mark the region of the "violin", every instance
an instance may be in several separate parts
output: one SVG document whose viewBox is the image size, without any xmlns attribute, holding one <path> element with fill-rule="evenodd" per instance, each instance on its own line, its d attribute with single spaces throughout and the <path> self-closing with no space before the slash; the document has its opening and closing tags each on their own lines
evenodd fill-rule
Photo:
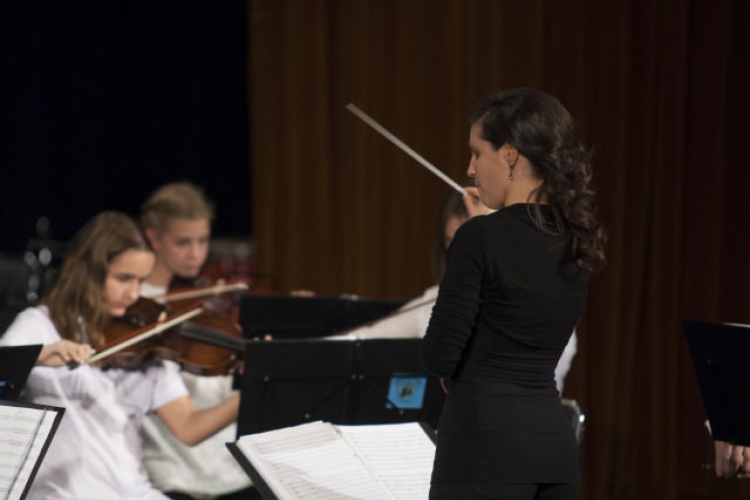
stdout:
<svg viewBox="0 0 750 500">
<path fill-rule="evenodd" d="M 201 301 L 192 301 L 186 306 L 175 307 L 176 301 L 166 304 L 162 304 L 150 299 L 142 298 L 127 310 L 124 316 L 113 319 L 106 331 L 107 346 L 127 341 L 129 349 L 108 363 L 127 368 L 146 368 L 155 362 L 165 359 L 174 361 L 180 364 L 184 370 L 197 375 L 221 375 L 230 373 L 235 367 L 238 358 L 237 353 L 243 353 L 246 346 L 240 326 L 208 307 Z M 132 341 L 126 340 L 138 332 L 160 324 L 161 318 L 181 317 L 187 311 L 190 315 L 182 321 L 174 322 L 160 331 L 161 335 Z"/>
<path fill-rule="evenodd" d="M 86 360 L 86 364 L 98 364 L 105 367 L 116 366 L 134 369 L 138 368 L 144 369 L 159 362 L 163 359 L 175 359 L 173 352 L 162 345 L 157 337 L 175 326 L 189 319 L 200 315 L 203 311 L 202 307 L 196 306 L 169 316 L 162 314 L 156 317 L 154 321 L 140 327 L 132 323 L 113 320 L 105 333 L 107 342 L 96 350 L 96 353 Z M 75 368 L 76 364 L 70 367 Z"/>
<path fill-rule="evenodd" d="M 246 281 L 234 279 L 219 279 L 212 283 L 209 279 L 200 278 L 195 282 L 205 286 L 192 286 L 185 284 L 173 286 L 162 300 L 170 307 L 180 308 L 189 306 L 193 300 L 200 300 L 205 312 L 180 328 L 181 336 L 173 340 L 189 362 L 183 362 L 183 368 L 197 375 L 212 375 L 228 373 L 238 360 L 237 353 L 244 354 L 244 333 L 239 324 L 239 306 L 236 292 L 248 291 L 249 287 Z M 194 360 L 203 360 L 200 364 Z"/>
<path fill-rule="evenodd" d="M 142 298 L 128 309 L 123 317 L 114 318 L 106 332 L 107 346 L 116 345 L 158 323 L 160 317 L 180 311 L 200 308 L 199 312 L 190 315 L 189 320 L 160 330 L 158 337 L 132 341 L 128 340 L 127 350 L 110 360 L 108 364 L 132 369 L 145 368 L 164 359 L 178 362 L 184 370 L 197 375 L 224 375 L 230 373 L 236 368 L 241 368 L 238 353 L 244 354 L 245 346 L 244 334 L 238 322 L 239 308 L 232 292 L 246 291 L 250 288 L 246 281 L 219 279 L 216 283 L 205 286 L 193 286 L 182 284 L 171 287 L 168 294 L 150 299 Z"/>
</svg>

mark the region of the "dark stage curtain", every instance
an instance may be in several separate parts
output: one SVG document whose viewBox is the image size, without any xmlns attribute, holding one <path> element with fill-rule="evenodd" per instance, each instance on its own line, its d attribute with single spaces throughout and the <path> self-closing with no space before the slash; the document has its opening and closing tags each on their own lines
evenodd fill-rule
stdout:
<svg viewBox="0 0 750 500">
<path fill-rule="evenodd" d="M 435 213 L 448 187 L 344 109 L 351 101 L 454 179 L 463 180 L 468 162 L 468 116 L 480 96 L 508 87 L 529 86 L 551 91 L 572 111 L 595 150 L 595 168 L 602 219 L 609 231 L 608 266 L 593 281 L 586 312 L 579 325 L 579 351 L 566 384 L 566 395 L 578 400 L 588 418 L 582 447 L 583 500 L 747 499 L 750 495 L 749 481 L 719 481 L 705 464 L 713 462 L 712 444 L 702 424 L 705 416 L 681 328 L 681 319 L 750 322 L 750 232 L 748 228 L 750 172 L 746 159 L 749 107 L 747 62 L 750 3 L 743 0 L 461 0 L 251 0 L 250 17 L 253 158 L 254 208 L 259 268 L 278 274 L 281 288 L 305 287 L 324 292 L 391 298 L 416 297 L 431 281 L 428 256 Z"/>
<path fill-rule="evenodd" d="M 117 209 L 136 215 L 140 204 L 150 192 L 163 183 L 183 179 L 201 185 L 218 206 L 215 234 L 236 236 L 251 234 L 247 89 L 247 6 L 246 2 L 168 1 L 75 1 L 15 0 L 0 3 L 2 39 L 0 111 L 2 118 L 0 181 L 0 252 L 21 251 L 34 230 L 34 221 L 41 215 L 49 217 L 54 237 L 66 241 L 89 217 L 104 209 Z"/>
</svg>

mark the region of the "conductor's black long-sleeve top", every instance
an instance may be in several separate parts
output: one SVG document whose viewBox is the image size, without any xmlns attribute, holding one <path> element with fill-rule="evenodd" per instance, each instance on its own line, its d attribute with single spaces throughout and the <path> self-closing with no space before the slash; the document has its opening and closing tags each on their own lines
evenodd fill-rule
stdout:
<svg viewBox="0 0 750 500">
<path fill-rule="evenodd" d="M 579 479 L 578 452 L 572 427 L 565 418 L 554 381 L 555 366 L 584 307 L 590 274 L 573 263 L 569 246 L 564 238 L 549 235 L 535 227 L 528 204 L 514 204 L 487 216 L 475 217 L 459 228 L 449 251 L 446 271 L 421 350 L 422 364 L 437 377 L 452 379 L 440 421 L 433 482 L 492 484 L 504 482 L 577 483 Z M 550 207 L 541 205 L 542 215 L 550 219 Z"/>
</svg>

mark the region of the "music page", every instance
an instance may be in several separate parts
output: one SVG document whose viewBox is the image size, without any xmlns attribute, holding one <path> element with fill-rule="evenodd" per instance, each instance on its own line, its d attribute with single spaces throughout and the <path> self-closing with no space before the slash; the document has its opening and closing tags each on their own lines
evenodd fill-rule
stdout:
<svg viewBox="0 0 750 500">
<path fill-rule="evenodd" d="M 412 500 L 427 499 L 435 446 L 418 424 L 401 424 L 354 426 L 338 426 L 320 421 L 293 427 L 240 437 L 236 445 L 280 500 L 337 500 L 376 500 L 397 499 Z"/>
<path fill-rule="evenodd" d="M 381 482 L 395 499 L 404 500 L 428 499 L 430 483 L 436 446 L 418 423 L 403 423 L 401 424 L 342 426 L 336 426 L 342 435 L 352 446 L 373 475 Z"/>
<path fill-rule="evenodd" d="M 0 405 L 0 498 L 15 500 L 21 498 L 54 424 L 58 413 L 53 410 L 15 406 Z"/>
</svg>

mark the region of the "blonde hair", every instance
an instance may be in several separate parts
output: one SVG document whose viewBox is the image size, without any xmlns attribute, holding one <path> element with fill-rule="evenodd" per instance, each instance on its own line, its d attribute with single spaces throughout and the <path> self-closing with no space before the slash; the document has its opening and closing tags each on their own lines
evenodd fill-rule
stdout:
<svg viewBox="0 0 750 500">
<path fill-rule="evenodd" d="M 141 225 L 144 229 L 151 229 L 159 233 L 167 232 L 172 221 L 179 218 L 192 220 L 205 218 L 211 221 L 214 217 L 214 206 L 205 196 L 202 190 L 188 182 L 175 182 L 163 186 L 154 192 L 141 206 L 141 215 L 140 219 Z"/>
<path fill-rule="evenodd" d="M 105 342 L 104 331 L 110 320 L 109 308 L 105 296 L 105 285 L 110 265 L 113 260 L 129 250 L 151 251 L 136 222 L 129 216 L 121 212 L 107 211 L 95 216 L 84 225 L 72 239 L 68 248 L 58 281 L 52 291 L 42 301 L 49 309 L 50 317 L 62 338 L 79 342 L 87 342 L 98 348 Z"/>
</svg>

